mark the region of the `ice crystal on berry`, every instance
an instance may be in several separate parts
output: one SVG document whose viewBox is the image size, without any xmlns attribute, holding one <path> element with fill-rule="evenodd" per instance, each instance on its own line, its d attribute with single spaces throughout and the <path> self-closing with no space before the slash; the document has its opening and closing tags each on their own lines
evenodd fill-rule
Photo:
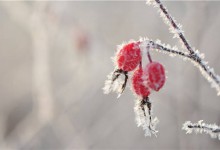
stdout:
<svg viewBox="0 0 220 150">
<path fill-rule="evenodd" d="M 144 84 L 143 76 L 143 72 L 142 68 L 137 69 L 133 74 L 132 79 L 132 86 L 135 93 L 139 96 L 143 97 L 147 97 L 150 93 L 150 89 L 146 86 Z"/>
<path fill-rule="evenodd" d="M 144 75 L 143 79 L 146 80 L 147 80 L 147 85 L 144 86 L 149 86 L 152 90 L 157 91 L 159 91 L 163 86 L 165 82 L 166 77 L 165 76 L 165 70 L 162 64 L 161 64 L 157 62 L 153 62 L 149 63 L 146 67 L 144 71 Z"/>
<path fill-rule="evenodd" d="M 123 70 L 124 71 L 131 71 L 135 69 L 140 62 L 141 60 L 141 52 L 139 47 L 139 43 L 137 42 L 133 42 L 126 44 L 119 49 L 116 56 L 116 64 L 118 68 Z"/>
</svg>

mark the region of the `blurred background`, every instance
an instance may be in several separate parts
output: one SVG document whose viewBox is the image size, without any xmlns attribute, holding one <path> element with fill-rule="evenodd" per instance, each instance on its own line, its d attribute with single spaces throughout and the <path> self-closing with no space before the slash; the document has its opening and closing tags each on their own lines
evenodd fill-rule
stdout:
<svg viewBox="0 0 220 150">
<path fill-rule="evenodd" d="M 115 68 L 110 58 L 114 55 L 117 45 L 132 39 L 137 40 L 141 37 L 148 37 L 155 40 L 159 39 L 163 42 L 179 46 L 177 39 L 173 39 L 166 26 L 154 8 L 146 5 L 144 1 L 94 1 L 74 2 L 44 1 L 40 2 L 32 1 L 9 2 L 1 0 L 0 5 L 0 127 L 0 150 L 12 150 L 16 149 L 27 150 L 31 149 L 42 150 L 56 149 L 61 150 L 65 149 L 82 150 L 92 149 L 97 150 L 129 149 L 170 150 L 195 150 L 199 149 L 220 150 L 220 140 L 212 139 L 207 135 L 186 134 L 181 128 L 183 123 L 188 120 L 195 122 L 202 119 L 207 123 L 215 123 L 220 124 L 220 99 L 207 81 L 191 63 L 178 58 L 173 58 L 161 53 L 152 53 L 153 59 L 164 64 L 166 68 L 168 78 L 163 90 L 150 96 L 154 107 L 154 115 L 158 117 L 160 121 L 158 128 L 159 132 L 158 137 L 144 137 L 144 131 L 136 126 L 133 108 L 135 98 L 128 87 L 119 100 L 116 94 L 104 95 L 102 89 L 106 76 Z M 210 66 L 214 67 L 216 72 L 220 75 L 220 42 L 219 38 L 220 20 L 220 2 L 214 1 L 207 2 L 203 1 L 164 1 L 165 5 L 178 22 L 182 24 L 186 36 L 192 45 L 205 54 Z"/>
</svg>

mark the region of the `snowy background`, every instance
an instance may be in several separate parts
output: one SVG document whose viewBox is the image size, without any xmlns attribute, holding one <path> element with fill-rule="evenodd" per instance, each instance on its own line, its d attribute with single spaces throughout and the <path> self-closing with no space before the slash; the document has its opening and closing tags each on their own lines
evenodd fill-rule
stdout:
<svg viewBox="0 0 220 150">
<path fill-rule="evenodd" d="M 0 149 L 5 150 L 24 149 L 36 149 L 40 150 L 57 149 L 64 149 L 85 150 L 90 149 L 99 150 L 106 149 L 110 150 L 117 149 L 183 150 L 205 149 L 203 150 L 220 150 L 220 140 L 212 139 L 207 135 L 186 135 L 185 131 L 181 130 L 183 123 L 188 120 L 195 122 L 202 119 L 207 123 L 215 123 L 220 124 L 220 98 L 216 96 L 216 92 L 191 63 L 159 53 L 153 53 L 153 59 L 162 62 L 166 67 L 168 79 L 163 89 L 158 93 L 153 93 L 151 97 L 154 108 L 154 115 L 158 117 L 160 121 L 158 128 L 159 132 L 158 137 L 145 138 L 143 130 L 136 127 L 133 108 L 135 98 L 128 87 L 119 100 L 115 94 L 104 95 L 102 89 L 106 77 L 114 68 L 110 58 L 114 55 L 117 45 L 132 39 L 138 40 L 140 36 L 147 36 L 152 39 L 159 39 L 163 42 L 179 46 L 177 40 L 173 39 L 166 26 L 155 9 L 146 5 L 144 1 L 102 2 L 95 1 L 91 2 L 36 2 L 32 1 L 20 2 L 14 2 L 0 1 L 0 8 L 0 131 Z M 210 66 L 214 67 L 216 72 L 220 74 L 220 40 L 219 36 L 220 22 L 220 2 L 166 1 L 165 5 L 178 22 L 182 24 L 186 36 L 192 45 L 205 54 Z"/>
</svg>

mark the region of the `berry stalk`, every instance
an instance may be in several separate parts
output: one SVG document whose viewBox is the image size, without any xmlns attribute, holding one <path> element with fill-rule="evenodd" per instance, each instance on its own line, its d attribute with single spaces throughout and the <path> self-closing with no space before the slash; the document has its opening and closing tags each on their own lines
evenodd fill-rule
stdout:
<svg viewBox="0 0 220 150">
<path fill-rule="evenodd" d="M 152 59 L 149 51 L 152 46 L 150 45 L 152 44 L 151 41 L 150 41 L 147 46 L 147 54 L 150 64 L 152 61 Z"/>
</svg>

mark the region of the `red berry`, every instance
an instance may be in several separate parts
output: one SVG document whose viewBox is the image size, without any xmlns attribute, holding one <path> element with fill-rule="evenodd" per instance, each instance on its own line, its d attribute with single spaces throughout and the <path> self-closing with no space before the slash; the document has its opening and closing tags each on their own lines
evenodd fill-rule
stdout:
<svg viewBox="0 0 220 150">
<path fill-rule="evenodd" d="M 147 85 L 152 89 L 156 91 L 159 91 L 163 86 L 165 82 L 166 77 L 165 76 L 165 70 L 162 64 L 161 64 L 157 62 L 152 62 L 147 65 L 145 71 L 144 69 L 144 74 L 146 74 L 147 81 Z"/>
<path fill-rule="evenodd" d="M 136 70 L 133 75 L 132 80 L 132 85 L 134 92 L 138 95 L 143 97 L 147 97 L 150 93 L 150 89 L 144 85 L 143 80 L 143 70 L 140 68 Z"/>
<path fill-rule="evenodd" d="M 131 43 L 130 43 L 122 47 L 117 55 L 117 62 L 118 68 L 123 70 L 124 71 L 131 71 L 135 69 L 140 62 L 141 60 L 141 52 L 139 46 L 139 42 L 133 42 Z"/>
</svg>

